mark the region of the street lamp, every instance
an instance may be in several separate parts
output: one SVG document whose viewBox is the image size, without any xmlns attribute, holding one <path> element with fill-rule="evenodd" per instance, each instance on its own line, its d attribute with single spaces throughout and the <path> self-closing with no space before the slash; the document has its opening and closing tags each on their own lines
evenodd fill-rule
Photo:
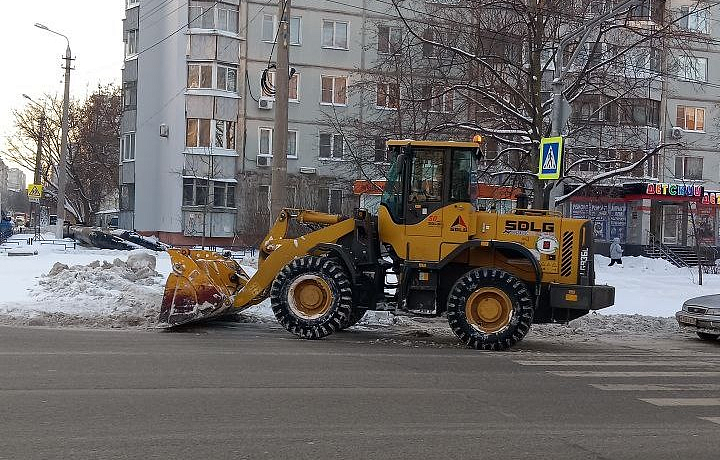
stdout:
<svg viewBox="0 0 720 460">
<path fill-rule="evenodd" d="M 53 30 L 44 25 L 36 22 L 34 26 L 65 38 L 67 44 L 65 58 L 65 69 L 64 92 L 62 121 L 61 138 L 61 149 L 58 167 L 58 182 L 57 205 L 56 211 L 57 217 L 56 237 L 63 238 L 63 233 L 65 210 L 65 193 L 67 177 L 68 126 L 69 108 L 70 73 L 71 69 L 71 51 L 68 36 Z"/>
</svg>

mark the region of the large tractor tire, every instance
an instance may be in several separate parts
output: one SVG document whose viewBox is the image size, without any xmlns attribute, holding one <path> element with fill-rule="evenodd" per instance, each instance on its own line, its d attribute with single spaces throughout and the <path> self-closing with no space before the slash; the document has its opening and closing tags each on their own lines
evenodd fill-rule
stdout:
<svg viewBox="0 0 720 460">
<path fill-rule="evenodd" d="M 341 326 L 341 330 L 343 330 L 353 326 L 359 322 L 365 315 L 368 309 L 353 307 L 350 314 L 346 320 Z"/>
<path fill-rule="evenodd" d="M 324 257 L 306 256 L 293 260 L 282 269 L 272 284 L 270 293 L 272 310 L 278 322 L 290 332 L 305 339 L 319 339 L 340 330 L 351 314 L 352 306 L 352 292 L 350 280 L 345 270 L 338 262 Z"/>
<path fill-rule="evenodd" d="M 529 331 L 532 323 L 534 311 L 532 297 L 524 283 L 512 275 L 502 270 L 479 268 L 468 272 L 459 278 L 450 291 L 447 304 L 447 316 L 450 327 L 463 343 L 472 348 L 484 350 L 506 350 L 522 340 Z"/>
</svg>

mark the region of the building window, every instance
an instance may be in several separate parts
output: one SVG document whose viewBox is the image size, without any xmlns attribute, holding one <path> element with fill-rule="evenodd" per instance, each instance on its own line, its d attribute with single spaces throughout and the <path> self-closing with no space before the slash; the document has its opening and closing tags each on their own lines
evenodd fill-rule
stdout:
<svg viewBox="0 0 720 460">
<path fill-rule="evenodd" d="M 230 5 L 219 3 L 216 8 L 217 29 L 218 29 L 234 33 L 238 33 L 238 8 Z"/>
<path fill-rule="evenodd" d="M 693 131 L 704 132 L 704 127 L 705 109 L 703 108 L 697 107 L 677 106 L 676 125 L 677 126 L 687 131 Z"/>
<path fill-rule="evenodd" d="M 347 77 L 341 76 L 321 76 L 321 104 L 340 105 L 347 105 Z"/>
<path fill-rule="evenodd" d="M 139 0 L 126 0 L 126 8 L 132 8 L 138 6 L 139 6 Z"/>
<path fill-rule="evenodd" d="M 263 14 L 262 25 L 262 41 L 271 43 L 275 42 L 275 38 L 277 33 L 276 16 L 272 14 Z"/>
<path fill-rule="evenodd" d="M 183 206 L 204 206 L 209 204 L 208 197 L 209 199 L 208 190 L 208 179 L 188 178 L 183 178 Z"/>
<path fill-rule="evenodd" d="M 277 16 L 272 14 L 263 14 L 262 25 L 261 40 L 270 43 L 274 43 L 279 32 L 278 31 Z M 291 16 L 289 34 L 290 36 L 289 45 L 299 46 L 301 43 L 301 17 L 296 16 L 292 17 Z"/>
<path fill-rule="evenodd" d="M 272 157 L 273 141 L 273 128 L 259 128 L 259 147 L 258 156 Z M 288 142 L 287 157 L 293 159 L 297 159 L 297 132 L 289 130 L 287 138 Z"/>
<path fill-rule="evenodd" d="M 295 72 L 292 76 L 289 81 L 289 101 L 294 102 L 299 102 L 299 73 Z M 271 88 L 275 88 L 275 71 L 267 71 L 267 83 Z M 261 93 L 263 98 L 271 99 L 275 98 L 274 94 L 270 94 L 263 88 Z"/>
<path fill-rule="evenodd" d="M 268 214 L 270 209 L 270 185 L 258 185 L 257 211 L 262 214 Z"/>
<path fill-rule="evenodd" d="M 318 198 L 317 207 L 320 212 L 324 212 L 332 214 L 342 214 L 342 190 L 338 189 L 332 189 L 324 187 L 318 188 Z"/>
<path fill-rule="evenodd" d="M 232 66 L 218 64 L 217 69 L 217 89 L 233 92 L 237 92 L 237 66 Z"/>
<path fill-rule="evenodd" d="M 121 143 L 122 161 L 130 161 L 135 159 L 135 133 L 131 132 L 123 135 L 121 139 Z"/>
<path fill-rule="evenodd" d="M 137 106 L 137 82 L 128 82 L 123 84 L 123 102 L 125 110 L 135 110 Z"/>
<path fill-rule="evenodd" d="M 678 20 L 678 25 L 685 30 L 706 34 L 710 34 L 710 12 L 706 9 L 697 9 L 697 5 L 693 11 L 690 11 L 690 6 L 682 6 L 680 9 L 680 16 Z"/>
<path fill-rule="evenodd" d="M 386 139 L 379 137 L 374 138 L 374 162 L 379 163 L 389 163 L 389 150 L 386 145 Z"/>
<path fill-rule="evenodd" d="M 225 91 L 237 92 L 237 67 L 232 65 L 224 64 L 200 63 L 188 63 L 188 69 L 187 88 L 200 88 L 207 89 L 214 88 Z M 215 74 L 216 79 L 212 78 Z"/>
<path fill-rule="evenodd" d="M 210 140 L 211 138 L 210 133 L 211 119 L 204 119 L 190 118 L 187 119 L 186 138 L 186 147 L 210 147 Z"/>
<path fill-rule="evenodd" d="M 133 29 L 126 31 L 125 36 L 125 57 L 127 58 L 132 56 L 138 53 L 138 29 Z"/>
<path fill-rule="evenodd" d="M 235 208 L 235 185 L 234 183 L 219 181 L 213 181 L 213 207 L 222 207 Z"/>
<path fill-rule="evenodd" d="M 348 23 L 343 21 L 323 20 L 322 25 L 322 48 L 348 49 Z"/>
<path fill-rule="evenodd" d="M 679 79 L 691 81 L 703 82 L 707 81 L 708 58 L 689 56 L 679 56 L 677 62 L 677 76 Z"/>
<path fill-rule="evenodd" d="M 377 47 L 378 54 L 397 54 L 400 52 L 402 36 L 402 29 L 399 27 L 379 25 L 378 28 L 378 49 Z"/>
<path fill-rule="evenodd" d="M 297 131 L 288 131 L 287 142 L 287 158 L 297 158 Z"/>
<path fill-rule="evenodd" d="M 216 120 L 215 123 L 215 140 L 214 147 L 223 148 L 233 150 L 235 149 L 235 122 Z"/>
<path fill-rule="evenodd" d="M 394 83 L 377 83 L 376 108 L 391 109 L 397 109 L 399 105 L 399 85 Z"/>
<path fill-rule="evenodd" d="M 679 179 L 698 180 L 702 180 L 703 176 L 702 172 L 703 170 L 703 157 L 696 157 L 684 156 L 684 157 L 675 157 L 675 177 Z"/>
<path fill-rule="evenodd" d="M 135 202 L 135 186 L 134 182 L 129 184 L 122 184 L 120 188 L 120 203 L 119 203 L 121 211 L 133 211 Z"/>
<path fill-rule="evenodd" d="M 344 154 L 344 147 L 345 149 L 343 134 L 325 133 L 321 132 L 319 136 L 319 159 L 342 159 Z"/>
<path fill-rule="evenodd" d="M 432 86 L 433 85 L 423 85 L 421 89 L 422 93 L 422 105 L 423 109 L 432 112 L 447 113 L 453 111 L 453 90 L 448 88 Z"/>
<path fill-rule="evenodd" d="M 289 44 L 297 46 L 301 45 L 302 35 L 301 30 L 302 22 L 301 17 L 291 17 L 290 24 L 290 39 Z"/>
<path fill-rule="evenodd" d="M 187 88 L 212 88 L 212 63 L 190 63 L 188 66 L 188 79 Z"/>
<path fill-rule="evenodd" d="M 633 126 L 644 126 L 659 127 L 660 118 L 659 113 L 659 101 L 646 99 L 621 99 L 614 105 L 610 105 L 604 104 L 606 109 L 602 112 L 609 112 L 609 121 L 616 121 L 621 124 Z"/>
<path fill-rule="evenodd" d="M 238 21 L 239 19 L 237 6 L 226 4 L 219 2 L 208 2 L 192 1 L 189 7 L 189 14 L 188 23 L 191 28 L 214 29 L 221 30 L 233 33 L 238 33 Z"/>
</svg>

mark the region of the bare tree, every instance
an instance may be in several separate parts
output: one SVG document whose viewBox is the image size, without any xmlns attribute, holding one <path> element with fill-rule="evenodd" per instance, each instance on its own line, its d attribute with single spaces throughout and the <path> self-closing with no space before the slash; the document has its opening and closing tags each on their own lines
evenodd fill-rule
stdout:
<svg viewBox="0 0 720 460">
<path fill-rule="evenodd" d="M 78 221 L 89 222 L 106 199 L 117 194 L 118 180 L 119 134 L 122 100 L 120 89 L 113 85 L 99 87 L 83 101 L 72 101 L 70 109 L 67 171 L 68 182 L 66 207 Z M 52 95 L 46 95 L 36 104 L 28 104 L 22 109 L 13 111 L 15 132 L 7 138 L 7 146 L 2 154 L 24 168 L 35 171 L 36 144 L 39 138 L 39 119 L 45 115 L 45 130 L 43 138 L 43 155 L 41 159 L 40 170 L 45 194 L 51 197 L 57 197 L 57 169 L 59 160 L 62 107 L 62 99 Z"/>
<path fill-rule="evenodd" d="M 685 58 L 689 44 L 710 40 L 683 27 L 689 13 L 668 11 L 662 2 L 653 2 L 614 14 L 612 18 L 589 29 L 584 26 L 590 19 L 613 9 L 613 1 L 595 0 L 562 1 L 490 0 L 459 0 L 455 2 L 393 2 L 393 8 L 378 12 L 371 28 L 377 35 L 366 51 L 378 57 L 362 70 L 353 90 L 361 94 L 359 116 L 331 120 L 355 147 L 354 164 L 371 176 L 384 173 L 381 142 L 389 137 L 469 140 L 475 133 L 485 136 L 485 160 L 479 173 L 482 181 L 531 189 L 534 207 L 548 207 L 552 189 L 559 186 L 555 205 L 594 184 L 608 185 L 622 177 L 657 177 L 660 153 L 667 146 L 659 132 L 661 114 L 660 107 L 663 79 L 682 73 L 690 81 L 698 70 Z M 558 181 L 537 180 L 540 140 L 551 133 L 553 63 L 561 37 L 581 31 L 565 50 L 566 71 L 564 96 L 572 108 L 572 115 L 563 130 L 568 148 L 563 177 Z M 708 4 L 697 3 L 689 12 L 709 8 Z"/>
</svg>

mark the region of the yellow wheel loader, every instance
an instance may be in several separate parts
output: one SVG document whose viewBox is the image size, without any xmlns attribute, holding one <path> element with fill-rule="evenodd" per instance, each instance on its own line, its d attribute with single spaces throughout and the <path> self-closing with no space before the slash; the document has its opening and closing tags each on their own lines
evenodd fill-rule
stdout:
<svg viewBox="0 0 720 460">
<path fill-rule="evenodd" d="M 430 316 L 446 315 L 450 327 L 465 345 L 478 349 L 505 350 L 523 339 L 533 323 L 565 322 L 614 304 L 614 287 L 595 284 L 593 257 L 593 233 L 590 221 L 565 218 L 555 212 L 520 209 L 506 215 L 475 210 L 471 175 L 480 156 L 480 144 L 473 142 L 388 141 L 392 162 L 377 215 L 358 208 L 350 218 L 307 210 L 284 209 L 261 244 L 257 272 L 250 278 L 230 256 L 202 250 L 170 249 L 173 271 L 167 282 L 159 319 L 162 326 L 170 327 L 215 317 L 260 303 L 268 297 L 277 320 L 292 334 L 315 340 L 356 324 L 369 309 Z"/>
</svg>

